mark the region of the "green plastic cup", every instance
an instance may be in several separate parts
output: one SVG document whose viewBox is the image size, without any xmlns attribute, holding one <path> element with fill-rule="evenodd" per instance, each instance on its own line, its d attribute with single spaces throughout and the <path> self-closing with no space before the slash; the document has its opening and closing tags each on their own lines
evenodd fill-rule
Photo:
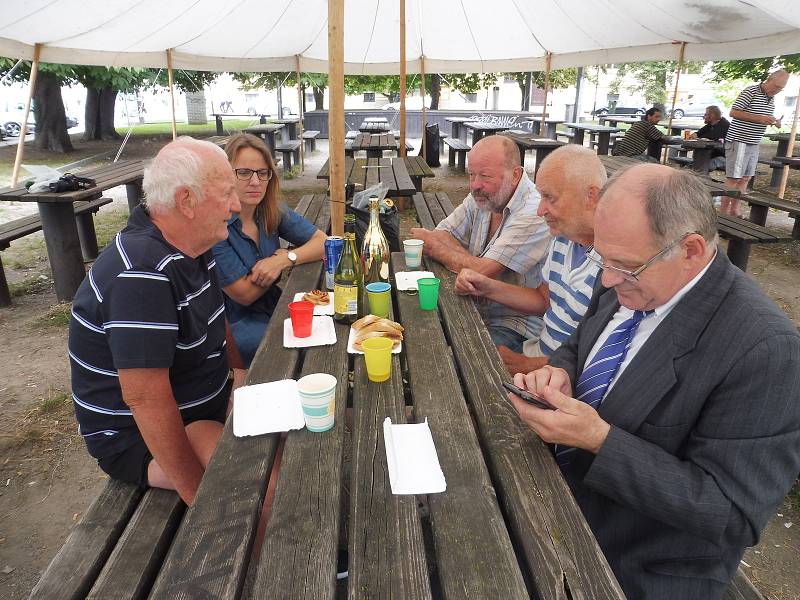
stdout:
<svg viewBox="0 0 800 600">
<path fill-rule="evenodd" d="M 370 311 L 372 315 L 385 318 L 389 316 L 391 301 L 391 285 L 384 282 L 373 282 L 366 286 Z"/>
<path fill-rule="evenodd" d="M 365 340 L 362 344 L 367 371 L 368 379 L 374 382 L 382 382 L 388 380 L 391 374 L 391 355 L 394 342 L 391 339 L 383 337 L 378 337 Z"/>
<path fill-rule="evenodd" d="M 418 281 L 419 303 L 422 310 L 436 310 L 438 306 L 438 300 L 440 283 L 440 279 L 436 278 L 420 278 Z"/>
</svg>

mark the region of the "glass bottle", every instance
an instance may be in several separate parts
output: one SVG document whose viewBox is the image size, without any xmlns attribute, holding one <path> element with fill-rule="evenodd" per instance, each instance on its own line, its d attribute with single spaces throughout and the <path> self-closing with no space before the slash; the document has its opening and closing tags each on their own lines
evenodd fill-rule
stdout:
<svg viewBox="0 0 800 600">
<path fill-rule="evenodd" d="M 360 258 L 356 247 L 355 226 L 355 216 L 347 213 L 344 217 L 344 242 L 341 254 L 334 277 L 334 319 L 339 322 L 350 324 L 363 315 L 363 275 Z"/>
<path fill-rule="evenodd" d="M 365 285 L 375 282 L 389 282 L 389 270 L 390 248 L 386 237 L 381 228 L 379 217 L 379 201 L 377 196 L 371 196 L 369 200 L 370 222 L 364 236 L 361 248 L 361 259 Z"/>
</svg>

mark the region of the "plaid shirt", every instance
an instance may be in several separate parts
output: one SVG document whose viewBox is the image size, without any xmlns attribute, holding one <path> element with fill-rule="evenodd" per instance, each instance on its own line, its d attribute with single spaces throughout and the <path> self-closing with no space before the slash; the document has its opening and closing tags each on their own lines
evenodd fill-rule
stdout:
<svg viewBox="0 0 800 600">
<path fill-rule="evenodd" d="M 523 174 L 515 192 L 504 209 L 501 223 L 493 237 L 488 240 L 491 212 L 478 208 L 471 194 L 444 220 L 439 223 L 437 230 L 446 230 L 474 256 L 495 260 L 508 268 L 496 279 L 513 284 L 533 288 L 538 287 L 543 281 L 541 271 L 548 254 L 551 237 L 544 219 L 536 215 L 540 199 L 539 195 L 527 174 Z M 524 315 L 498 303 L 481 299 L 476 303 L 486 326 L 505 326 L 529 338 L 538 337 L 543 325 L 541 318 L 531 315 Z"/>
</svg>

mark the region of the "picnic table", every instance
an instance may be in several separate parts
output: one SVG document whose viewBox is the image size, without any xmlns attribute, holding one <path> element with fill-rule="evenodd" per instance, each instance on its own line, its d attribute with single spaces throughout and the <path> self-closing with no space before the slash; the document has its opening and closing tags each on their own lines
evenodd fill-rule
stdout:
<svg viewBox="0 0 800 600">
<path fill-rule="evenodd" d="M 422 189 L 422 179 L 436 176 L 421 156 L 416 157 L 355 159 L 350 157 L 345 158 L 344 172 L 347 183 L 354 184 L 358 191 L 383 183 L 389 186 L 387 197 L 407 197 Z M 318 179 L 329 180 L 329 160 L 327 160 L 317 175 Z"/>
<path fill-rule="evenodd" d="M 352 141 L 351 149 L 353 152 L 365 150 L 368 158 L 381 158 L 384 150 L 399 151 L 399 143 L 396 137 L 390 133 L 377 134 L 363 133 L 358 133 Z"/>
<path fill-rule="evenodd" d="M 446 117 L 444 120 L 451 123 L 451 132 L 450 137 L 456 139 L 466 142 L 466 138 L 465 134 L 462 139 L 462 124 L 475 120 L 475 117 Z"/>
<path fill-rule="evenodd" d="M 272 123 L 284 125 L 284 127 L 281 131 L 282 140 L 284 141 L 297 140 L 297 126 L 300 121 L 299 117 L 288 117 L 290 118 L 274 119 Z"/>
<path fill-rule="evenodd" d="M 384 117 L 366 117 L 365 119 L 364 117 L 364 122 L 384 123 L 388 123 L 388 120 Z"/>
<path fill-rule="evenodd" d="M 542 138 L 530 133 L 520 130 L 507 130 L 498 134 L 509 137 L 517 144 L 520 154 L 521 163 L 524 167 L 524 163 L 526 150 L 531 149 L 535 151 L 535 173 L 538 173 L 539 166 L 544 158 L 555 149 L 566 143 L 549 138 Z"/>
<path fill-rule="evenodd" d="M 601 125 L 606 125 L 616 127 L 618 123 L 623 123 L 631 125 L 642 120 L 640 117 L 632 117 L 628 115 L 619 115 L 610 114 L 606 115 L 598 116 L 598 120 Z"/>
<path fill-rule="evenodd" d="M 723 145 L 719 141 L 699 138 L 691 140 L 683 140 L 679 143 L 684 150 L 693 152 L 691 167 L 693 170 L 704 175 L 708 174 L 710 167 L 710 163 L 714 150 L 723 150 Z"/>
<path fill-rule="evenodd" d="M 495 134 L 505 130 L 509 127 L 506 124 L 492 123 L 473 121 L 467 121 L 462 124 L 467 129 L 472 130 L 472 147 L 485 136 Z"/>
<path fill-rule="evenodd" d="M 275 133 L 285 127 L 285 125 L 281 123 L 267 123 L 248 127 L 241 131 L 262 137 L 265 141 L 271 153 L 275 156 L 275 149 L 276 145 L 275 140 Z"/>
<path fill-rule="evenodd" d="M 544 136 L 550 138 L 555 139 L 556 135 L 557 127 L 560 124 L 565 124 L 565 119 L 545 118 L 545 129 Z M 524 120 L 531 122 L 532 132 L 538 134 L 541 122 L 541 116 L 525 116 Z"/>
<path fill-rule="evenodd" d="M 221 136 L 225 134 L 223 124 L 223 117 L 244 117 L 251 118 L 257 115 L 248 113 L 243 114 L 221 113 L 211 113 L 215 117 L 216 135 Z M 265 124 L 270 114 L 257 114 L 260 123 Z"/>
<path fill-rule="evenodd" d="M 369 122 L 365 120 L 359 127 L 359 131 L 363 133 L 385 133 L 390 131 L 389 123 L 383 122 Z"/>
<path fill-rule="evenodd" d="M 659 122 L 658 125 L 667 129 L 669 124 L 669 134 L 673 136 L 682 136 L 684 131 L 688 131 L 692 132 L 701 129 L 704 125 L 704 123 L 686 123 L 673 121 L 670 126 L 668 121 L 663 122 Z"/>
<path fill-rule="evenodd" d="M 571 127 L 574 131 L 574 135 L 571 142 L 582 146 L 584 142 L 584 135 L 587 130 L 591 134 L 597 136 L 597 151 L 598 155 L 608 155 L 609 151 L 611 134 L 621 131 L 619 128 L 585 123 L 565 123 L 565 127 Z"/>
<path fill-rule="evenodd" d="M 88 189 L 60 193 L 46 192 L 30 193 L 24 185 L 0 190 L 0 201 L 31 202 L 37 203 L 55 287 L 56 295 L 59 301 L 71 300 L 85 276 L 84 263 L 74 212 L 74 203 L 99 199 L 103 191 L 122 185 L 126 186 L 129 207 L 132 209 L 139 203 L 142 196 L 141 183 L 143 177 L 144 165 L 140 160 L 118 162 L 77 172 L 80 176 L 95 179 L 96 185 Z"/>
<path fill-rule="evenodd" d="M 790 133 L 773 133 L 766 136 L 770 140 L 778 142 L 777 150 L 773 159 L 774 162 L 781 163 L 780 157 L 787 157 L 790 139 Z M 783 168 L 773 168 L 770 183 L 771 187 L 778 187 L 781 181 Z M 800 141 L 800 132 L 795 137 L 796 141 Z"/>
</svg>

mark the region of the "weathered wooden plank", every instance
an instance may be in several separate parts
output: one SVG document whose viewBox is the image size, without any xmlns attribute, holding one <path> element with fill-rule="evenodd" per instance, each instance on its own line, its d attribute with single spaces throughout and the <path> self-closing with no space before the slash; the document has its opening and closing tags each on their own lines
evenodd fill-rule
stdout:
<svg viewBox="0 0 800 600">
<path fill-rule="evenodd" d="M 413 195 L 413 200 L 419 223 L 423 228 L 431 230 L 435 228 L 436 224 L 431 215 L 429 206 L 426 201 L 425 196 L 421 191 Z"/>
<path fill-rule="evenodd" d="M 730 585 L 723 596 L 723 600 L 764 600 L 762 594 L 755 588 L 750 580 L 745 575 L 741 568 L 738 568 Z"/>
<path fill-rule="evenodd" d="M 478 442 L 445 337 L 440 325 L 438 311 L 420 311 L 418 297 L 397 293 L 397 303 L 401 320 L 405 328 L 405 350 L 416 421 L 421 422 L 427 418 L 447 482 L 447 492 L 428 496 L 439 580 L 444 598 L 529 598 Z M 392 253 L 392 265 L 397 271 L 405 268 L 404 253 Z"/>
<path fill-rule="evenodd" d="M 445 212 L 442 208 L 435 194 L 427 193 L 424 196 L 426 202 L 428 206 L 433 220 L 436 225 L 447 217 L 446 216 Z"/>
<path fill-rule="evenodd" d="M 270 471 L 272 467 L 279 438 L 277 434 L 245 438 L 233 437 L 232 419 L 228 419 L 222 435 L 197 494 L 193 506 L 189 508 L 151 593 L 152 598 L 185 599 L 203 597 L 237 598 L 241 592 Z M 314 262 L 293 268 L 248 374 L 247 383 L 253 384 L 293 377 L 297 369 L 299 355 L 297 350 L 283 348 L 283 322 L 288 316 L 288 304 L 296 292 L 318 288 L 321 274 L 321 262 Z"/>
<path fill-rule="evenodd" d="M 151 488 L 144 495 L 124 532 L 118 542 L 96 582 L 87 596 L 87 600 L 138 600 L 146 597 L 158 572 L 185 510 L 185 505 L 174 491 Z"/>
<path fill-rule="evenodd" d="M 340 522 L 341 473 L 346 429 L 345 417 L 348 394 L 348 357 L 346 349 L 349 326 L 336 324 L 337 342 L 334 346 L 311 348 L 306 351 L 301 375 L 323 372 L 337 377 L 335 426 L 326 433 L 313 433 L 306 429 L 289 432 L 284 446 L 280 474 L 251 595 L 253 599 L 275 598 L 321 600 L 335 597 L 337 552 Z"/>
<path fill-rule="evenodd" d="M 380 183 L 384 183 L 388 186 L 390 191 L 398 188 L 397 183 L 392 165 L 391 158 L 380 158 L 378 160 L 380 167 L 377 171 L 379 176 Z"/>
<path fill-rule="evenodd" d="M 356 192 L 363 190 L 365 187 L 368 169 L 363 168 L 367 165 L 366 159 L 355 159 L 353 162 L 353 166 L 350 174 L 348 178 L 348 183 L 353 183 L 356 187 Z"/>
<path fill-rule="evenodd" d="M 404 159 L 400 159 L 394 158 L 392 163 L 395 178 L 396 178 L 398 194 L 403 196 L 412 195 L 416 190 L 414 183 L 406 167 L 406 163 Z"/>
<path fill-rule="evenodd" d="M 298 215 L 305 217 L 308 209 L 310 205 L 313 198 L 313 194 L 306 194 L 308 195 L 303 195 L 294 210 Z"/>
<path fill-rule="evenodd" d="M 436 197 L 445 215 L 448 215 L 454 211 L 454 207 L 448 195 L 444 192 L 436 193 Z"/>
<path fill-rule="evenodd" d="M 367 162 L 365 187 L 364 189 L 378 185 L 380 182 L 380 166 L 379 159 L 375 158 L 369 158 Z"/>
<path fill-rule="evenodd" d="M 114 480 L 110 480 L 106 486 L 71 533 L 62 547 L 53 559 L 29 596 L 31 600 L 73 600 L 83 599 L 92 586 L 134 511 L 143 493 L 141 489 L 134 485 Z"/>
<path fill-rule="evenodd" d="M 523 560 L 532 575 L 538 596 L 542 598 L 585 600 L 624 598 L 622 591 L 547 447 L 519 418 L 500 387 L 508 374 L 471 299 L 454 294 L 455 275 L 436 262 L 426 258 L 428 266 L 442 281 L 440 291 L 440 309 L 460 373 L 464 392 L 472 408 L 499 497 L 523 555 Z"/>
<path fill-rule="evenodd" d="M 431 592 L 421 526 L 418 515 L 415 496 L 392 495 L 387 467 L 383 433 L 383 419 L 389 416 L 394 424 L 406 422 L 400 362 L 397 355 L 392 356 L 392 374 L 388 382 L 376 383 L 368 381 L 364 357 L 356 354 L 354 372 L 352 445 L 348 552 L 349 560 L 348 596 L 349 600 L 362 600 L 366 598 L 387 598 L 418 599 L 431 597 Z"/>
</svg>

